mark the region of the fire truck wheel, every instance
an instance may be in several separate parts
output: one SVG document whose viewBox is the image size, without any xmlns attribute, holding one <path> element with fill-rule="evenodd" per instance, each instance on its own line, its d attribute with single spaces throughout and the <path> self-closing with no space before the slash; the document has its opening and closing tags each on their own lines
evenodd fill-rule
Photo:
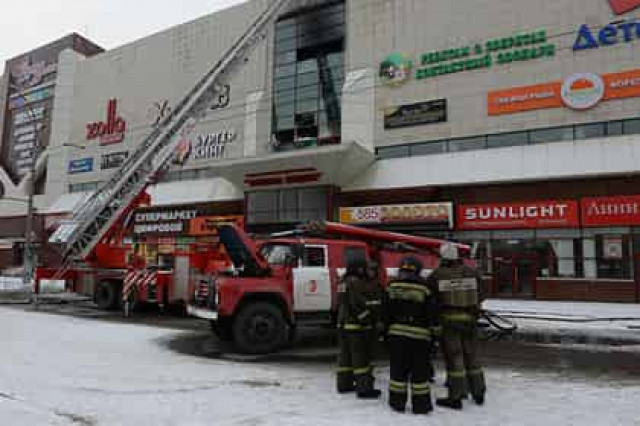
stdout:
<svg viewBox="0 0 640 426">
<path fill-rule="evenodd" d="M 286 322 L 283 314 L 280 308 L 273 304 L 268 302 L 257 302 L 248 305 L 243 308 L 236 318 L 233 324 L 233 336 L 238 349 L 243 353 L 254 354 L 264 354 L 276 351 L 282 347 L 286 340 Z"/>
<path fill-rule="evenodd" d="M 210 321 L 211 330 L 213 331 L 220 341 L 227 342 L 233 341 L 233 336 L 232 323 L 229 318 L 223 317 L 225 318 L 220 318 L 216 321 Z"/>
<path fill-rule="evenodd" d="M 96 288 L 95 301 L 99 309 L 104 310 L 114 310 L 118 308 L 119 300 L 120 288 L 120 284 L 114 281 L 101 281 Z"/>
</svg>

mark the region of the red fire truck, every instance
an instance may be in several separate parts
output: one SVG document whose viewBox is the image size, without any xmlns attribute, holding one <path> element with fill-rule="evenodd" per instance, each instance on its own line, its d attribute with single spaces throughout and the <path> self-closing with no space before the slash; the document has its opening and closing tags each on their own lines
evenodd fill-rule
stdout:
<svg viewBox="0 0 640 426">
<path fill-rule="evenodd" d="M 385 283 L 396 274 L 401 258 L 410 254 L 422 260 L 426 277 L 438 264 L 437 250 L 444 241 L 436 239 L 374 230 L 327 222 L 303 227 L 300 231 L 289 235 L 254 241 L 235 225 L 220 226 L 219 234 L 233 265 L 230 269 L 212 274 L 201 273 L 195 264 L 191 283 L 193 297 L 186 307 L 190 315 L 211 321 L 213 328 L 222 340 L 232 340 L 240 351 L 247 353 L 265 353 L 275 351 L 293 336 L 297 326 L 302 324 L 331 325 L 335 321 L 338 283 L 345 271 L 347 262 L 354 257 L 360 257 L 378 263 L 380 282 Z M 460 252 L 468 255 L 470 247 L 460 244 Z"/>
</svg>

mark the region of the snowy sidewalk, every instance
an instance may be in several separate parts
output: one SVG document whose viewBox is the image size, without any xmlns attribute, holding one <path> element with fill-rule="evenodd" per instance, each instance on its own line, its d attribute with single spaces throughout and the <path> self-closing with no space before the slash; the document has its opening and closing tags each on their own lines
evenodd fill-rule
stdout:
<svg viewBox="0 0 640 426">
<path fill-rule="evenodd" d="M 532 341 L 544 343 L 573 343 L 615 345 L 640 345 L 640 305 L 634 304 L 593 303 L 581 302 L 552 302 L 525 300 L 508 300 L 488 299 L 483 307 L 515 322 L 519 326 L 515 338 L 519 340 Z"/>
<path fill-rule="evenodd" d="M 486 368 L 489 387 L 487 403 L 483 408 L 467 403 L 463 412 L 452 412 L 439 408 L 429 417 L 393 414 L 386 404 L 389 371 L 387 362 L 381 362 L 377 371 L 378 385 L 386 391 L 381 401 L 357 401 L 354 396 L 335 394 L 334 363 L 243 363 L 188 356 L 175 353 L 166 348 L 166 342 L 184 333 L 149 327 L 98 322 L 0 307 L 0 345 L 0 424 L 11 426 L 127 426 L 131 425 L 202 426 L 356 426 L 421 425 L 446 426 L 456 424 L 483 426 L 593 425 L 598 426 L 638 424 L 637 400 L 640 384 L 637 378 L 591 376 L 570 372 L 525 370 L 510 366 Z M 443 395 L 445 390 L 439 385 L 434 393 Z"/>
</svg>

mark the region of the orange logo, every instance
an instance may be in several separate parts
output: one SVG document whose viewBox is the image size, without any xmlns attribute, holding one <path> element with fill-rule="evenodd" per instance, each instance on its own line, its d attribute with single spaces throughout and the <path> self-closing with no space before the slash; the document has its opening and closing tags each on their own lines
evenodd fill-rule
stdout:
<svg viewBox="0 0 640 426">
<path fill-rule="evenodd" d="M 585 110 L 591 108 L 604 101 L 629 98 L 640 97 L 640 69 L 630 71 L 601 75 L 582 73 L 572 75 L 563 82 L 554 82 L 488 92 L 488 115 L 501 115 L 543 109 L 568 107 L 577 110 Z"/>
</svg>

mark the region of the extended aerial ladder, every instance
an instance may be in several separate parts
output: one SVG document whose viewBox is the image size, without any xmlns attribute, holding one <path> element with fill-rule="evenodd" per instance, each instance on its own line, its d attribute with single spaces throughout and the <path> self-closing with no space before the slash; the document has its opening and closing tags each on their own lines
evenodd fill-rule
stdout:
<svg viewBox="0 0 640 426">
<path fill-rule="evenodd" d="M 265 38 L 264 32 L 292 0 L 275 0 L 252 23 L 249 28 L 189 92 L 173 110 L 145 139 L 112 177 L 103 183 L 95 193 L 75 211 L 71 219 L 62 223 L 52 235 L 49 241 L 61 245 L 63 260 L 62 266 L 56 274 L 58 278 L 75 263 L 81 263 L 91 255 L 94 249 L 131 207 L 135 201 L 155 179 L 168 169 L 181 133 L 187 126 L 192 125 L 205 114 L 224 87 L 228 78 L 233 75 L 233 69 L 241 66 L 247 62 L 250 54 L 259 42 Z"/>
<path fill-rule="evenodd" d="M 320 234 L 326 236 L 332 236 L 344 238 L 348 238 L 375 243 L 390 244 L 405 248 L 422 250 L 434 252 L 438 251 L 444 240 L 422 236 L 417 236 L 378 230 L 331 222 L 310 222 L 300 226 L 299 231 L 312 234 Z M 466 256 L 470 255 L 471 249 L 468 245 L 462 244 L 455 244 L 461 255 Z"/>
</svg>

